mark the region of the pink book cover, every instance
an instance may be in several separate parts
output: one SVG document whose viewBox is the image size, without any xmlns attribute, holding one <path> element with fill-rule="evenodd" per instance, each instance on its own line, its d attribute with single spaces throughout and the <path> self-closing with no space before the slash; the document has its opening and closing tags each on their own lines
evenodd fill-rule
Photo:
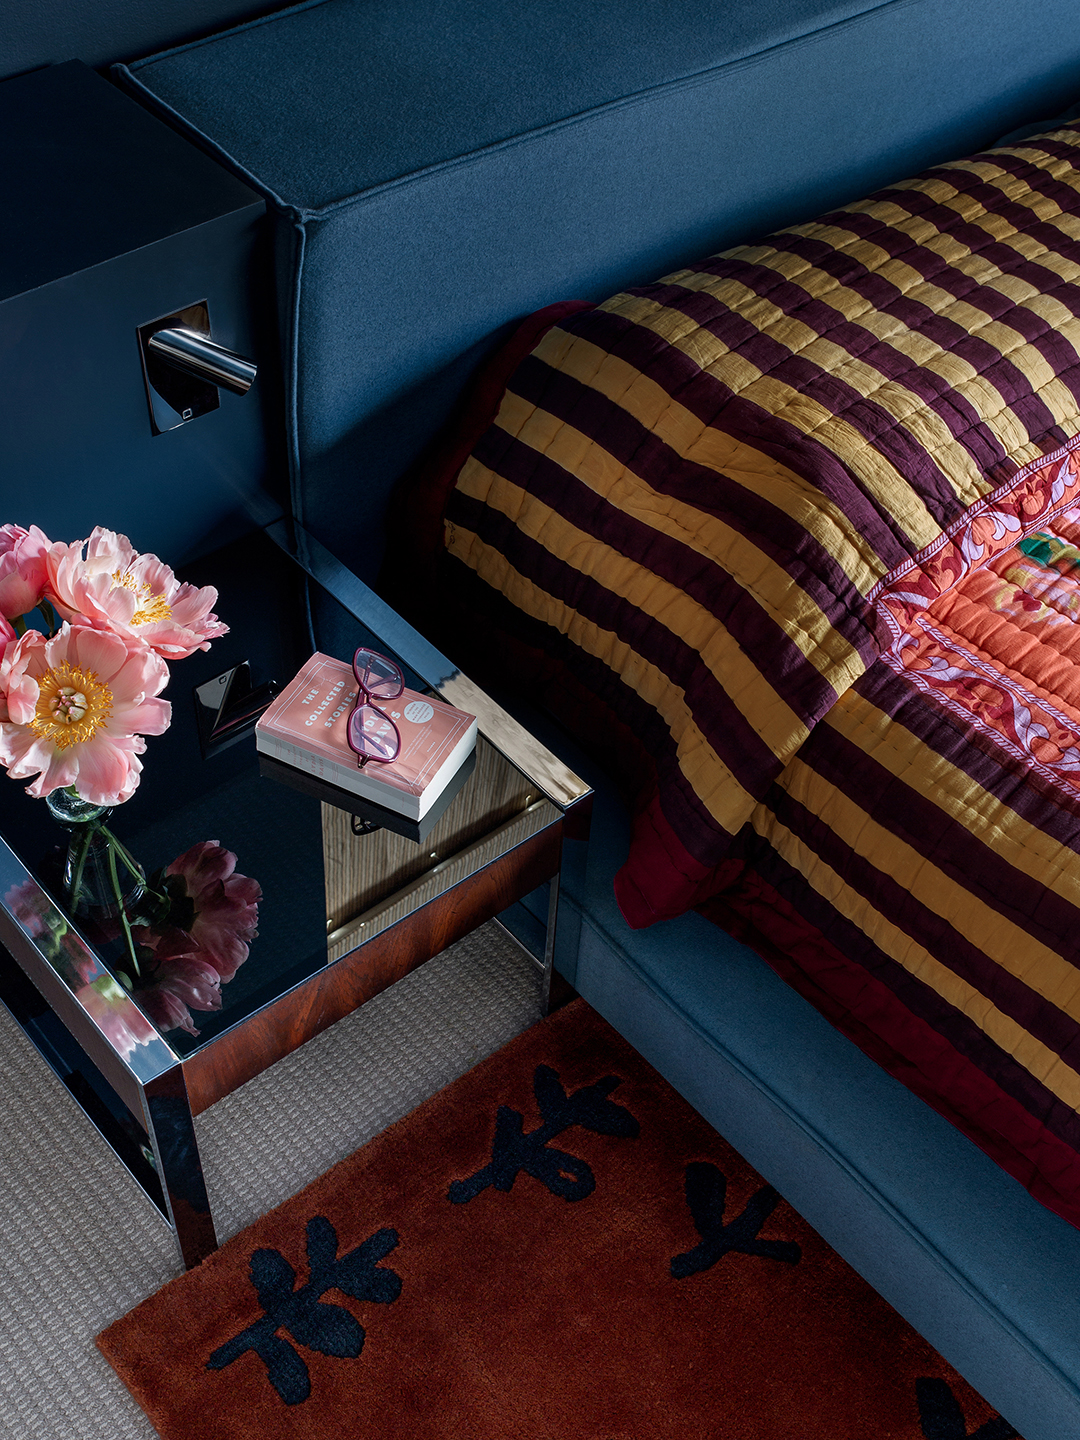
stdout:
<svg viewBox="0 0 1080 1440">
<path fill-rule="evenodd" d="M 358 692 L 351 665 L 316 652 L 267 709 L 255 727 L 258 749 L 366 794 L 383 784 L 420 797 L 458 749 L 462 762 L 472 750 L 476 724 L 474 717 L 441 701 L 407 689 L 396 700 L 375 702 L 394 720 L 401 737 L 401 751 L 391 763 L 370 763 L 361 770 L 346 738 L 347 721 Z"/>
</svg>

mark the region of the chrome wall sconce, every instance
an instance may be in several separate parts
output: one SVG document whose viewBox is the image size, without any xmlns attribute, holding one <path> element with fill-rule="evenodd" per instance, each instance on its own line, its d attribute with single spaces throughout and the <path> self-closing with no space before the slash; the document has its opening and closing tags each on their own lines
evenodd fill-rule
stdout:
<svg viewBox="0 0 1080 1440">
<path fill-rule="evenodd" d="M 139 327 L 137 332 L 153 433 L 163 434 L 219 407 L 219 386 L 239 395 L 246 394 L 257 376 L 255 363 L 212 340 L 210 318 L 205 300 Z"/>
</svg>

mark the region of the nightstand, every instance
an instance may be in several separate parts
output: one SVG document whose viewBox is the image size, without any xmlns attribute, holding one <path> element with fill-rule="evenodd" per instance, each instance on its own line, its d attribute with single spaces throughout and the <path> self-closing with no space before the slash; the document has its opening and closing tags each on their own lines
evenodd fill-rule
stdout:
<svg viewBox="0 0 1080 1440">
<path fill-rule="evenodd" d="M 209 837 L 238 855 L 238 868 L 262 885 L 258 936 L 246 961 L 222 991 L 222 1009 L 193 1015 L 199 1034 L 150 1027 L 138 1003 L 111 978 L 110 950 L 65 918 L 36 877 L 47 873 L 52 832 L 45 808 L 9 780 L 0 793 L 0 938 L 18 966 L 5 956 L 0 994 L 173 1226 L 185 1265 L 195 1265 L 218 1245 L 192 1118 L 487 920 L 544 891 L 539 964 L 546 998 L 551 983 L 564 845 L 587 838 L 590 789 L 314 540 L 284 521 L 186 569 L 183 578 L 219 586 L 218 613 L 231 633 L 175 667 L 170 687 L 175 719 L 166 734 L 149 740 L 140 787 L 109 824 L 148 872 Z M 218 676 L 242 669 L 255 688 L 288 680 L 315 649 L 343 654 L 359 643 L 371 644 L 401 661 L 410 688 L 427 690 L 478 716 L 480 735 L 475 769 L 422 841 L 376 826 L 360 805 L 330 803 L 260 771 L 250 724 L 228 730 L 229 745 L 210 743 L 199 711 Z"/>
</svg>

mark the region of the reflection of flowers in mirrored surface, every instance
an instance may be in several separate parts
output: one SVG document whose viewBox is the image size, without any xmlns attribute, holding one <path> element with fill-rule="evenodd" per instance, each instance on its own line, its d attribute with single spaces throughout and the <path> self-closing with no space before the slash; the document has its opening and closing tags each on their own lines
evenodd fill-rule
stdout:
<svg viewBox="0 0 1080 1440">
<path fill-rule="evenodd" d="M 213 964 L 223 983 L 231 979 L 248 956 L 250 942 L 257 934 L 258 910 L 261 888 L 255 880 L 235 873 L 237 857 L 214 840 L 198 843 L 166 867 L 165 875 L 181 882 L 195 912 L 189 929 L 200 956 Z"/>
<path fill-rule="evenodd" d="M 191 1011 L 213 1011 L 222 1008 L 220 977 L 211 964 L 194 956 L 180 956 L 165 960 L 150 970 L 150 978 L 135 991 L 139 1004 L 162 1030 L 181 1028 L 194 1037 L 200 1033 L 193 1023 Z"/>
<path fill-rule="evenodd" d="M 110 964 L 116 979 L 100 976 L 100 963 L 43 888 L 31 877 L 3 896 L 5 904 L 124 1055 L 132 1034 L 138 1044 L 148 1040 L 138 1023 L 125 1029 L 106 1004 L 129 994 L 161 1030 L 180 1028 L 197 1037 L 191 1011 L 218 1011 L 222 1005 L 221 985 L 234 977 L 256 935 L 261 887 L 252 878 L 236 873 L 237 857 L 214 840 L 193 846 L 149 880 L 126 914 L 132 947 Z M 117 915 L 103 915 L 93 922 L 93 937 L 107 945 L 123 938 L 123 920 Z"/>
<path fill-rule="evenodd" d="M 131 930 L 144 955 L 140 1003 L 165 1031 L 178 1026 L 192 1035 L 200 1034 L 192 1023 L 191 1009 L 221 1009 L 223 988 L 245 961 L 257 932 L 262 887 L 250 877 L 236 875 L 236 856 L 213 840 L 205 840 L 187 850 L 150 880 L 150 894 L 159 904 L 149 923 Z"/>
<path fill-rule="evenodd" d="M 29 878 L 21 884 L 10 888 L 4 897 L 4 904 L 32 938 L 38 941 L 40 949 L 53 964 L 63 979 L 73 988 L 91 981 L 99 969 L 97 960 L 77 935 L 72 934 L 68 922 L 51 898 L 34 879 Z"/>
<path fill-rule="evenodd" d="M 160 905 L 150 924 L 136 926 L 132 933 L 141 950 L 143 979 L 138 992 L 139 1000 L 163 1029 L 179 1027 L 196 1036 L 199 1032 L 192 1024 L 190 1010 L 213 1011 L 222 1006 L 220 986 L 233 978 L 240 965 L 248 958 L 250 942 L 256 937 L 261 886 L 249 877 L 236 873 L 237 856 L 214 841 L 205 841 L 191 847 L 151 880 L 149 894 L 158 898 Z"/>
<path fill-rule="evenodd" d="M 127 1060 L 138 1045 L 146 1045 L 157 1038 L 156 1030 L 132 1002 L 131 997 L 111 976 L 104 975 L 75 991 L 76 998 L 122 1057 Z"/>
<path fill-rule="evenodd" d="M 111 964 L 114 972 L 146 1012 L 163 1030 L 181 1028 L 196 1037 L 200 1032 L 192 1023 L 191 1011 L 215 1011 L 222 1007 L 221 985 L 232 978 L 249 953 L 250 942 L 256 937 L 261 887 L 252 878 L 236 874 L 237 857 L 213 840 L 200 843 L 148 878 L 138 898 L 127 906 L 125 916 L 101 916 L 96 922 L 97 934 L 107 942 L 122 938 L 126 919 L 130 938 L 128 951 Z"/>
</svg>

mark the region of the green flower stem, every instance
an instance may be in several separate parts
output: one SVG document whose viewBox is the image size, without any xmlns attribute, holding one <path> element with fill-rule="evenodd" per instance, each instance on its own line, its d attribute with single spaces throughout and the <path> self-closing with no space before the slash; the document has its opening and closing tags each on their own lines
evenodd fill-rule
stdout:
<svg viewBox="0 0 1080 1440">
<path fill-rule="evenodd" d="M 22 637 L 26 632 L 28 627 L 25 617 L 21 615 L 12 618 L 11 622 L 17 636 Z"/>
<path fill-rule="evenodd" d="M 73 874 L 68 890 L 68 902 L 72 912 L 77 914 L 80 894 L 85 866 L 93 838 L 93 826 L 85 826 L 79 836 L 78 849 Z"/>
<path fill-rule="evenodd" d="M 168 915 L 170 907 L 168 895 L 155 887 L 148 879 L 143 869 L 127 849 L 107 827 L 102 826 L 101 831 L 112 853 L 118 856 L 133 879 L 138 883 L 141 892 L 138 898 L 136 924 L 148 924 L 152 927 L 163 922 Z"/>
<path fill-rule="evenodd" d="M 132 981 L 141 979 L 141 969 L 137 958 L 132 934 L 127 915 L 123 896 L 121 892 L 116 864 L 116 853 L 113 843 L 107 843 L 107 849 L 109 876 L 117 906 L 118 914 L 123 932 L 128 955 L 132 968 Z"/>
<path fill-rule="evenodd" d="M 38 608 L 46 624 L 49 637 L 55 635 L 59 628 L 59 623 L 55 611 L 49 602 L 43 598 L 39 603 Z"/>
<path fill-rule="evenodd" d="M 120 858 L 133 877 L 137 879 L 140 883 L 145 884 L 145 874 L 126 848 L 106 826 L 100 827 L 101 833 L 109 845 L 110 853 L 115 852 Z"/>
</svg>

